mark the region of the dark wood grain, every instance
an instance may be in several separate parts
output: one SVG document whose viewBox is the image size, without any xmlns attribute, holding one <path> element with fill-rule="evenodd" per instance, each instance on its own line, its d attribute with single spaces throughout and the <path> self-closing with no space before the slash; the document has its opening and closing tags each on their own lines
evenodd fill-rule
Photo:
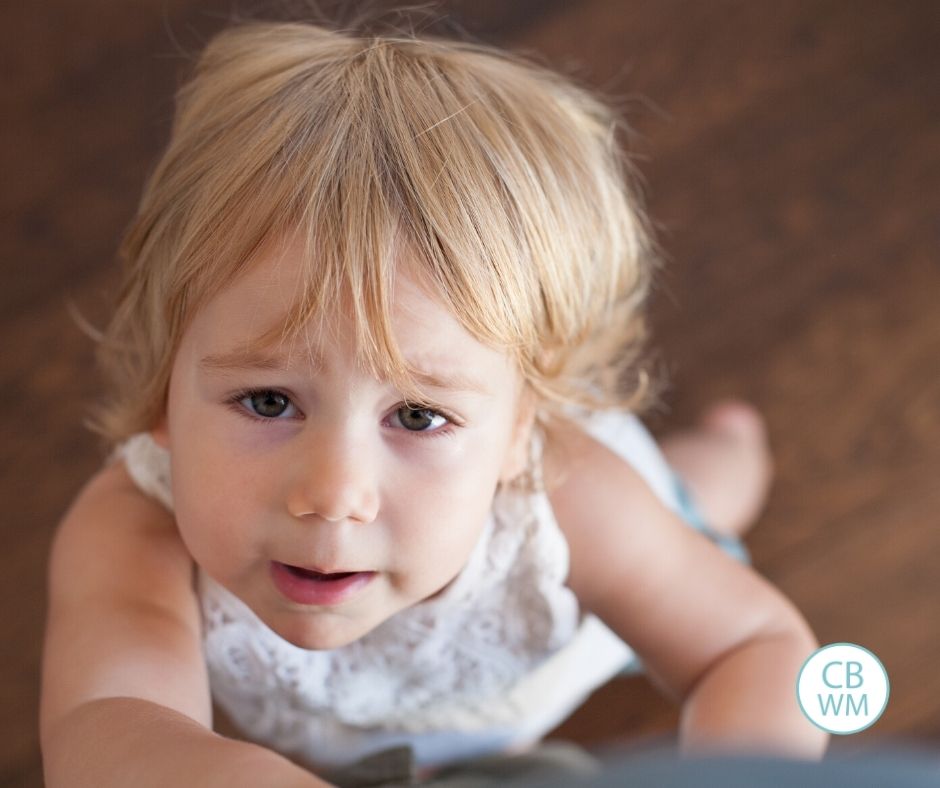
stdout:
<svg viewBox="0 0 940 788">
<path fill-rule="evenodd" d="M 768 415 L 779 474 L 768 509 L 748 540 L 756 566 L 802 608 L 822 642 L 855 641 L 878 653 L 892 677 L 891 701 L 880 722 L 857 736 L 837 737 L 832 750 L 854 750 L 893 740 L 940 744 L 940 581 L 937 574 L 940 447 L 940 200 L 940 15 L 934 2 L 669 0 L 505 3 L 476 1 L 438 3 L 448 22 L 482 39 L 534 52 L 619 102 L 638 135 L 631 143 L 668 259 L 654 302 L 655 345 L 671 384 L 650 422 L 657 432 L 687 423 L 713 398 L 733 394 L 752 398 Z M 41 786 L 36 713 L 48 543 L 55 523 L 101 458 L 81 421 L 83 403 L 96 389 L 90 342 L 77 330 L 66 309 L 70 300 L 95 322 L 104 320 L 114 280 L 113 251 L 167 133 L 179 72 L 204 38 L 223 24 L 232 3 L 152 0 L 131 3 L 46 1 L 0 9 L 3 118 L 0 134 L 2 257 L 5 274 L 0 300 L 4 344 L 0 365 L 3 432 L 0 488 L 9 513 L 0 537 L 4 557 L 0 583 L 5 644 L 0 659 L 0 787 Z M 600 691 L 557 732 L 581 741 L 644 741 L 672 737 L 679 715 L 642 678 L 618 679 Z"/>
</svg>

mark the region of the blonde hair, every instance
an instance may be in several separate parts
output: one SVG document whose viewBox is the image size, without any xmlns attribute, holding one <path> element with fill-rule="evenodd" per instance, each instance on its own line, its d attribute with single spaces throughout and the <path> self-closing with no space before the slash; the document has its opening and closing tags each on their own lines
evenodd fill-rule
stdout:
<svg viewBox="0 0 940 788">
<path fill-rule="evenodd" d="M 119 248 L 124 277 L 115 311 L 99 343 L 96 356 L 111 390 L 93 409 L 85 425 L 112 444 L 154 426 L 162 416 L 173 359 L 185 328 L 197 310 L 247 269 L 263 248 L 299 229 L 306 243 L 304 287 L 279 336 L 294 336 L 313 316 L 323 322 L 345 295 L 354 312 L 359 360 L 418 402 L 422 397 L 392 336 L 390 313 L 396 259 L 406 248 L 426 285 L 478 341 L 511 354 L 539 407 L 537 421 L 567 405 L 640 410 L 652 392 L 643 354 L 644 304 L 656 258 L 617 132 L 627 128 L 616 112 L 587 88 L 521 56 L 480 43 L 409 34 L 360 35 L 311 23 L 251 21 L 229 27 L 208 41 L 189 80 L 180 88 L 170 142 L 145 186 L 139 209 Z"/>
</svg>

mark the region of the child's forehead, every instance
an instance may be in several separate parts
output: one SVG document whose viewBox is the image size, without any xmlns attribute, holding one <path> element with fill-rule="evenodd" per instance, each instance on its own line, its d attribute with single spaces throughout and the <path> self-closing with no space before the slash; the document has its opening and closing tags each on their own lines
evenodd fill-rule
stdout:
<svg viewBox="0 0 940 788">
<path fill-rule="evenodd" d="M 215 311 L 225 313 L 246 326 L 263 326 L 264 335 L 273 336 L 275 327 L 281 328 L 279 340 L 286 336 L 293 339 L 306 337 L 307 347 L 329 339 L 345 326 L 375 317 L 376 304 L 368 309 L 363 303 L 363 293 L 354 293 L 351 283 L 344 281 L 327 289 L 315 255 L 307 252 L 301 239 L 282 243 L 259 254 L 245 271 L 218 294 L 214 300 Z M 454 312 L 426 283 L 427 275 L 413 258 L 402 254 L 393 261 L 394 270 L 387 280 L 384 295 L 386 311 L 397 333 L 424 335 L 433 340 L 437 336 L 442 343 L 468 344 L 475 341 Z"/>
<path fill-rule="evenodd" d="M 324 332 L 318 339 L 302 329 L 291 335 L 281 332 L 275 341 L 265 336 L 247 337 L 235 343 L 218 339 L 203 345 L 196 355 L 198 372 L 210 378 L 225 378 L 255 372 L 298 374 L 302 377 L 315 377 L 336 373 L 341 369 L 353 369 L 359 378 L 373 378 L 381 383 L 396 383 L 396 368 L 390 357 L 381 355 L 373 368 L 360 350 L 353 347 L 350 332 Z M 479 344 L 458 347 L 430 334 L 395 340 L 404 362 L 404 370 L 419 399 L 451 394 L 482 402 L 512 399 L 522 382 L 510 358 Z"/>
<path fill-rule="evenodd" d="M 251 268 L 218 294 L 196 318 L 199 365 L 203 370 L 216 371 L 244 368 L 321 370 L 330 366 L 328 359 L 338 354 L 351 359 L 361 368 L 369 368 L 365 344 L 371 344 L 377 368 L 389 367 L 389 354 L 374 350 L 379 319 L 360 303 L 358 310 L 348 287 L 340 299 L 325 299 L 304 289 L 312 283 L 302 253 L 294 246 L 261 257 Z M 487 390 L 486 380 L 504 377 L 511 364 L 507 355 L 482 343 L 471 334 L 445 304 L 421 285 L 413 265 L 404 265 L 397 274 L 389 298 L 388 318 L 392 341 L 406 363 L 408 372 L 435 384 L 443 382 L 452 389 Z M 310 314 L 311 298 L 315 309 Z"/>
<path fill-rule="evenodd" d="M 237 345 L 223 352 L 203 355 L 199 361 L 200 370 L 214 376 L 223 376 L 249 370 L 286 371 L 297 371 L 308 374 L 322 373 L 333 368 L 338 353 L 325 352 L 318 348 L 295 342 L 287 342 L 282 344 L 258 343 L 251 345 Z M 435 390 L 468 393 L 493 398 L 514 381 L 511 375 L 494 374 L 495 370 L 482 359 L 468 363 L 464 358 L 456 358 L 442 349 L 417 351 L 402 348 L 408 371 L 418 384 Z M 361 360 L 354 360 L 360 375 L 372 374 Z M 377 377 L 385 379 L 385 375 L 380 372 Z M 341 352 L 339 358 L 348 360 Z"/>
</svg>

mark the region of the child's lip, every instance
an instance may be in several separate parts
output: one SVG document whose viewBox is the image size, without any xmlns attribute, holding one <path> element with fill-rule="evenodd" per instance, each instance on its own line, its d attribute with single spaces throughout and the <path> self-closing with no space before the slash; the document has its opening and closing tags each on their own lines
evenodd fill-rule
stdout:
<svg viewBox="0 0 940 788">
<path fill-rule="evenodd" d="M 332 568 L 328 569 L 315 566 L 298 565 L 283 563 L 283 566 L 290 568 L 299 569 L 304 571 L 323 575 L 342 574 L 351 574 L 368 570 L 342 569 Z"/>
<path fill-rule="evenodd" d="M 319 606 L 330 606 L 337 605 L 351 598 L 366 587 L 376 577 L 376 572 L 321 573 L 317 570 L 309 570 L 275 561 L 270 562 L 270 576 L 277 590 L 287 599 L 297 604 Z M 315 571 L 320 574 L 319 578 L 314 575 Z M 310 574 L 305 576 L 304 571 Z"/>
</svg>

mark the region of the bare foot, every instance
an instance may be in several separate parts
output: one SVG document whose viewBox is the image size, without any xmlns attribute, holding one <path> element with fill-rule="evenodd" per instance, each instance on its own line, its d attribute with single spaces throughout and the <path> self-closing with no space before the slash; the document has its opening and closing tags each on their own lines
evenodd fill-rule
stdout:
<svg viewBox="0 0 940 788">
<path fill-rule="evenodd" d="M 754 523 L 766 500 L 773 471 L 765 424 L 761 415 L 754 407 L 741 400 L 723 400 L 714 404 L 705 412 L 697 425 L 691 429 L 670 434 L 660 441 L 660 447 L 672 467 L 686 484 L 697 507 L 708 524 L 720 533 L 742 536 Z"/>
</svg>

